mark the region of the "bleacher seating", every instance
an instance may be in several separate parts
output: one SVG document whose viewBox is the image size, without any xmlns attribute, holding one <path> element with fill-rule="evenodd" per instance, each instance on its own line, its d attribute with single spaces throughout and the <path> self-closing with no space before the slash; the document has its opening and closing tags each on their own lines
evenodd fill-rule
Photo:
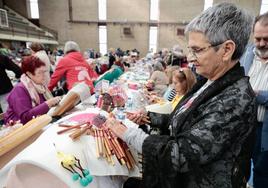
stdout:
<svg viewBox="0 0 268 188">
<path fill-rule="evenodd" d="M 28 20 L 27 19 L 22 17 L 18 14 L 16 13 L 12 10 L 7 7 L 5 8 L 7 11 L 8 21 L 9 27 L 2 27 L 0 31 L 0 33 L 14 36 L 20 36 L 30 38 L 35 38 L 39 39 L 52 40 L 56 41 L 57 40 L 54 32 L 52 35 L 51 33 L 44 30 L 34 25 Z"/>
</svg>

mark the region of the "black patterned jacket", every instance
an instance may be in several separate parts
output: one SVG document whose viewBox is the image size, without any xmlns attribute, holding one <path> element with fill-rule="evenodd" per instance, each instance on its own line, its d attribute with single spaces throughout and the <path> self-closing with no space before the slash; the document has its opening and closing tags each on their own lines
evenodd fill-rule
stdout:
<svg viewBox="0 0 268 188">
<path fill-rule="evenodd" d="M 190 97 L 207 81 L 201 79 L 188 94 L 183 98 L 174 111 L 170 118 L 170 123 L 162 126 L 168 127 L 170 124 L 173 128 L 173 136 L 167 135 L 152 135 L 147 137 L 143 144 L 143 179 L 144 187 L 160 188 L 171 188 L 175 187 L 192 188 L 238 188 L 245 187 L 250 171 L 250 160 L 252 147 L 254 143 L 254 133 L 256 122 L 256 106 L 254 93 L 249 83 L 249 78 L 245 76 L 243 68 L 238 63 L 222 77 L 215 81 L 205 89 L 185 112 L 178 114 L 180 107 L 187 102 Z"/>
</svg>

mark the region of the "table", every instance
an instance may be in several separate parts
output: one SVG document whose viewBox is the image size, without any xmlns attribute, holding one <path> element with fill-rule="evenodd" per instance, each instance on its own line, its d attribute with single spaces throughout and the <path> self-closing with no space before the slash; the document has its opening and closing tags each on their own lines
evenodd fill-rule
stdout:
<svg viewBox="0 0 268 188">
<path fill-rule="evenodd" d="M 11 183 L 13 183 L 17 180 L 28 179 L 29 182 L 32 177 L 32 181 L 36 181 L 36 176 L 39 174 L 43 174 L 43 176 L 39 175 L 40 180 L 49 179 L 47 182 L 50 187 L 50 182 L 56 182 L 58 186 L 59 182 L 65 182 L 67 187 L 75 187 L 79 188 L 82 186 L 77 182 L 73 182 L 70 177 L 70 173 L 61 167 L 56 156 L 56 151 L 52 143 L 56 143 L 57 150 L 61 151 L 62 150 L 67 153 L 73 154 L 81 160 L 82 166 L 88 168 L 94 176 L 94 180 L 89 186 L 94 188 L 107 187 L 117 188 L 122 185 L 129 173 L 125 167 L 117 167 L 121 165 L 116 161 L 116 166 L 103 166 L 103 161 L 98 162 L 99 160 L 94 156 L 95 150 L 94 138 L 90 136 L 84 136 L 78 141 L 74 142 L 66 135 L 58 135 L 56 133 L 59 129 L 57 122 L 49 125 L 46 131 L 43 130 L 29 139 L 21 145 L 6 154 L 5 157 L 1 158 L 2 164 L 10 161 L 0 172 L 0 182 L 1 186 L 6 179 L 8 171 L 10 175 L 14 171 L 12 167 L 17 164 L 16 169 L 17 169 L 15 178 L 12 179 Z M 88 155 L 84 155 L 85 147 L 87 147 L 87 151 L 93 150 Z M 76 114 L 83 113 L 78 111 L 64 118 L 67 118 Z M 13 158 L 21 149 L 26 148 L 14 158 Z M 22 169 L 19 165 L 24 164 L 26 169 Z M 94 109 L 89 109 L 90 113 Z M 140 171 L 136 167 L 136 172 Z M 58 120 L 63 122 L 64 119 Z M 17 177 L 19 173 L 21 176 Z M 66 187 L 62 185 L 59 187 Z M 113 175 L 117 176 L 112 178 Z M 20 173 L 18 171 L 24 171 Z M 28 145 L 29 147 L 25 148 Z"/>
</svg>

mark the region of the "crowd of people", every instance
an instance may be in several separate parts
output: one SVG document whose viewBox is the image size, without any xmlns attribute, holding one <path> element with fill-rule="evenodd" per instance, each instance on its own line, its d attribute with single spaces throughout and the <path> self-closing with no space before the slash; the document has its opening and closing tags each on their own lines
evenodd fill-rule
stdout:
<svg viewBox="0 0 268 188">
<path fill-rule="evenodd" d="M 94 87 L 102 80 L 107 80 L 111 83 L 136 64 L 141 63 L 146 64 L 150 73 L 150 77 L 144 87 L 151 104 L 160 101 L 170 101 L 172 105 L 172 114 L 152 114 L 149 126 L 161 129 L 159 134 L 153 135 L 141 129 L 128 128 L 119 121 L 113 118 L 109 118 L 106 123 L 117 136 L 143 154 L 143 179 L 141 185 L 137 179 L 138 186 L 149 187 L 174 187 L 178 186 L 190 188 L 229 187 L 246 187 L 251 173 L 253 180 L 254 188 L 261 188 L 268 187 L 268 112 L 267 108 L 268 100 L 268 13 L 256 17 L 254 22 L 252 16 L 244 10 L 230 3 L 221 3 L 204 11 L 189 23 L 185 29 L 185 33 L 188 44 L 188 52 L 187 57 L 178 44 L 169 51 L 166 47 L 157 53 L 148 53 L 144 58 L 140 57 L 139 51 L 135 49 L 126 51 L 111 48 L 105 57 L 91 49 L 86 51 L 82 54 L 78 44 L 73 41 L 66 41 L 63 52 L 63 56 L 52 63 L 42 44 L 33 42 L 30 46 L 31 53 L 21 61 L 19 66 L 9 58 L 8 51 L 0 51 L 0 82 L 5 84 L 0 85 L 0 96 L 1 108 L 4 113 L 4 124 L 9 125 L 11 121 L 20 121 L 24 124 L 36 116 L 47 113 L 50 108 L 58 104 L 61 98 L 57 91 L 63 87 L 63 94 L 74 87 L 76 83 L 85 82 L 90 88 L 90 93 L 94 94 Z M 13 86 L 5 70 L 12 70 L 20 82 Z M 138 116 L 143 116 L 145 112 L 138 112 L 135 118 L 129 118 L 134 122 L 141 125 Z M 253 32 L 254 43 L 248 44 L 251 32 Z M 254 169 L 250 174 L 252 164 Z"/>
</svg>

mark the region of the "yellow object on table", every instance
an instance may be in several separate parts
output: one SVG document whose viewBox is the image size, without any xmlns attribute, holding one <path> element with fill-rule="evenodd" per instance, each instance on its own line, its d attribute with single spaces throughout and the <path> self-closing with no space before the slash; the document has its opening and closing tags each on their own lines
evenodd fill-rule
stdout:
<svg viewBox="0 0 268 188">
<path fill-rule="evenodd" d="M 39 131 L 44 127 L 50 123 L 52 119 L 50 115 L 44 114 L 46 115 L 43 115 L 31 120 L 23 126 L 17 129 L 5 136 L 1 138 L 0 139 L 0 156 L 1 156 L 17 146 L 33 135 Z"/>
</svg>

